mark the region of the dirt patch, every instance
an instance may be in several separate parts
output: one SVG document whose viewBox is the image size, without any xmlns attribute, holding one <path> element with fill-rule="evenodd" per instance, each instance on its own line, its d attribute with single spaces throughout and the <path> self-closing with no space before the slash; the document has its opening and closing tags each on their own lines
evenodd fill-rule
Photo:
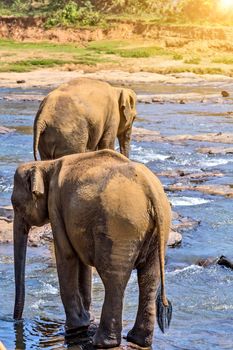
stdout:
<svg viewBox="0 0 233 350">
<path fill-rule="evenodd" d="M 17 73 L 12 72 L 0 73 L 0 87 L 5 87 L 12 88 L 19 87 L 17 81 L 22 80 L 26 81 L 20 85 L 24 88 L 37 87 L 48 87 L 54 88 L 70 80 L 81 77 L 86 77 L 103 80 L 116 85 L 126 85 L 149 84 L 162 83 L 178 85 L 198 84 L 206 83 L 210 86 L 215 86 L 218 82 L 229 84 L 233 84 L 233 78 L 225 76 L 215 75 L 200 75 L 192 73 L 161 74 L 146 72 L 135 72 L 131 73 L 126 70 L 109 69 L 107 70 L 98 70 L 98 68 L 92 68 L 96 71 L 84 71 L 83 69 L 72 71 L 68 71 L 64 68 L 59 70 L 55 69 L 42 69 L 31 72 Z"/>
<path fill-rule="evenodd" d="M 131 38 L 138 36 L 149 39 L 165 40 L 167 47 L 182 47 L 190 41 L 187 39 L 204 40 L 215 40 L 219 41 L 226 40 L 231 43 L 233 39 L 233 29 L 230 27 L 220 28 L 193 26 L 188 27 L 176 25 L 164 26 L 153 24 L 146 24 L 139 22 L 131 23 L 128 21 L 116 21 L 112 20 L 108 24 L 107 28 L 70 28 L 64 29 L 62 28 L 44 29 L 44 24 L 45 20 L 43 18 L 23 17 L 0 17 L 0 37 L 24 41 L 28 40 L 32 41 L 43 41 L 47 40 L 55 42 L 85 42 L 93 40 L 127 38 Z M 215 47 L 220 44 L 215 43 Z"/>
</svg>

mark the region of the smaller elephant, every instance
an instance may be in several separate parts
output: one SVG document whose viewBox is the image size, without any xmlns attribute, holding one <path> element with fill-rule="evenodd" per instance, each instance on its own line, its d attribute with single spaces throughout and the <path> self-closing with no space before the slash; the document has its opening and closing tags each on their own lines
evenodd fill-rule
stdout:
<svg viewBox="0 0 233 350">
<path fill-rule="evenodd" d="M 116 88 L 105 82 L 87 78 L 79 78 L 62 85 L 48 94 L 42 102 L 37 113 L 34 123 L 34 157 L 36 161 L 38 148 L 42 160 L 55 159 L 65 155 L 103 149 L 114 149 L 116 137 L 118 139 L 121 153 L 128 157 L 132 127 L 133 122 L 136 116 L 136 95 L 133 90 L 124 88 Z"/>
<path fill-rule="evenodd" d="M 123 298 L 125 289 L 133 269 L 137 270 L 139 289 L 139 303 L 135 324 L 127 336 L 127 340 L 143 347 L 151 345 L 156 313 L 159 326 L 162 331 L 169 325 L 171 318 L 171 305 L 165 294 L 165 274 L 164 269 L 165 251 L 169 233 L 171 220 L 170 205 L 160 182 L 154 174 L 143 165 L 132 161 L 112 150 L 102 150 L 95 152 L 91 152 L 66 156 L 56 160 L 33 162 L 19 166 L 15 173 L 12 200 L 14 211 L 14 255 L 16 292 L 14 318 L 20 319 L 23 311 L 25 294 L 25 263 L 28 232 L 31 226 L 41 226 L 50 221 L 53 233 L 60 292 L 66 315 L 66 338 L 88 331 L 90 325 L 91 281 L 91 266 L 95 267 L 104 285 L 105 295 L 99 326 L 93 338 L 93 343 L 96 347 L 105 348 L 118 346 L 121 342 Z"/>
</svg>

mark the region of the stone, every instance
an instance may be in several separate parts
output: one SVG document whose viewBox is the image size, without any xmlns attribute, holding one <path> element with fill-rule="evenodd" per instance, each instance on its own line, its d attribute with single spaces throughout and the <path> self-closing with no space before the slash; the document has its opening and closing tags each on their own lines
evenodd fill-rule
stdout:
<svg viewBox="0 0 233 350">
<path fill-rule="evenodd" d="M 218 184 L 211 185 L 213 184 L 205 185 L 194 185 L 184 184 L 176 183 L 178 184 L 174 184 L 167 186 L 168 190 L 173 192 L 180 191 L 197 191 L 208 194 L 212 195 L 216 195 L 223 196 L 227 198 L 233 198 L 233 185 L 216 185 Z"/>
<path fill-rule="evenodd" d="M 229 154 L 233 154 L 233 147 L 202 147 L 197 149 L 197 152 L 205 154 L 224 154 L 222 155 Z"/>
<path fill-rule="evenodd" d="M 231 95 L 226 91 L 225 90 L 221 91 L 222 98 L 223 97 L 228 97 Z"/>
<path fill-rule="evenodd" d="M 182 240 L 182 235 L 179 233 L 175 231 L 171 230 L 169 234 L 169 238 L 167 244 L 168 246 L 173 248 L 181 244 Z"/>
<path fill-rule="evenodd" d="M 28 246 L 34 247 L 38 247 L 47 244 L 53 240 L 51 227 L 50 224 L 47 224 L 41 227 L 32 227 L 29 232 L 28 241 Z M 5 243 L 13 243 L 13 221 L 9 219 L 4 217 L 0 217 L 0 244 Z"/>
<path fill-rule="evenodd" d="M 0 206 L 0 217 L 5 218 L 8 220 L 13 221 L 14 211 L 13 213 L 13 208 L 10 204 L 9 206 Z"/>
<path fill-rule="evenodd" d="M 12 129 L 2 126 L 0 126 L 0 134 L 5 134 L 13 132 L 17 131 L 15 130 L 17 129 Z"/>
</svg>

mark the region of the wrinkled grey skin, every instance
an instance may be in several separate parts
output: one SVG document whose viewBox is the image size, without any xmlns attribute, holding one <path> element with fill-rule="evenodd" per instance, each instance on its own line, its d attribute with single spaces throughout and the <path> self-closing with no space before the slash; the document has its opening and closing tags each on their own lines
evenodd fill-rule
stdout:
<svg viewBox="0 0 233 350">
<path fill-rule="evenodd" d="M 135 324 L 126 339 L 142 346 L 151 346 L 156 312 L 155 294 L 161 282 L 161 306 L 167 308 L 168 302 L 165 293 L 164 260 L 171 219 L 170 206 L 161 184 L 154 174 L 142 164 L 133 162 L 117 152 L 110 150 L 99 151 L 66 156 L 56 160 L 32 162 L 19 166 L 15 173 L 12 200 L 14 211 L 14 250 L 16 295 L 14 315 L 14 319 L 21 319 L 23 310 L 25 293 L 25 263 L 28 232 L 32 225 L 41 226 L 50 221 L 54 238 L 56 261 L 60 287 L 60 292 L 66 315 L 66 332 L 76 329 L 86 329 L 90 324 L 89 310 L 91 301 L 91 266 L 95 267 L 103 282 L 105 289 L 105 297 L 99 326 L 92 342 L 96 347 L 105 348 L 118 346 L 121 341 L 123 296 L 132 269 L 137 268 L 139 291 L 139 304 Z M 163 311 L 159 318 L 164 321 Z"/>
<path fill-rule="evenodd" d="M 128 157 L 129 153 L 130 141 L 133 122 L 136 116 L 136 95 L 132 89 L 116 88 L 105 82 L 86 78 L 79 78 L 62 85 L 50 93 L 42 102 L 37 113 L 34 123 L 34 157 L 37 161 L 37 152 L 38 148 L 42 160 L 55 159 L 65 155 L 103 149 L 114 149 L 115 141 L 117 137 L 120 145 L 120 152 Z"/>
</svg>

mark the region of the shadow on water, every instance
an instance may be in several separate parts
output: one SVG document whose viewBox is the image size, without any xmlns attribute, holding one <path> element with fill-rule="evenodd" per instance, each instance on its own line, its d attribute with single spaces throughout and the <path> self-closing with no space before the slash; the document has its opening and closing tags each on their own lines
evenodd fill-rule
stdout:
<svg viewBox="0 0 233 350">
<path fill-rule="evenodd" d="M 66 348 L 62 345 L 64 345 L 64 337 L 62 333 L 62 325 L 54 321 L 54 322 L 49 320 L 43 319 L 37 319 L 39 320 L 29 321 L 24 320 L 22 321 L 14 322 L 15 346 L 16 349 L 22 349 L 22 350 L 26 349 L 29 340 L 32 348 L 36 348 L 40 349 L 44 348 L 49 349 L 61 349 Z"/>
</svg>

